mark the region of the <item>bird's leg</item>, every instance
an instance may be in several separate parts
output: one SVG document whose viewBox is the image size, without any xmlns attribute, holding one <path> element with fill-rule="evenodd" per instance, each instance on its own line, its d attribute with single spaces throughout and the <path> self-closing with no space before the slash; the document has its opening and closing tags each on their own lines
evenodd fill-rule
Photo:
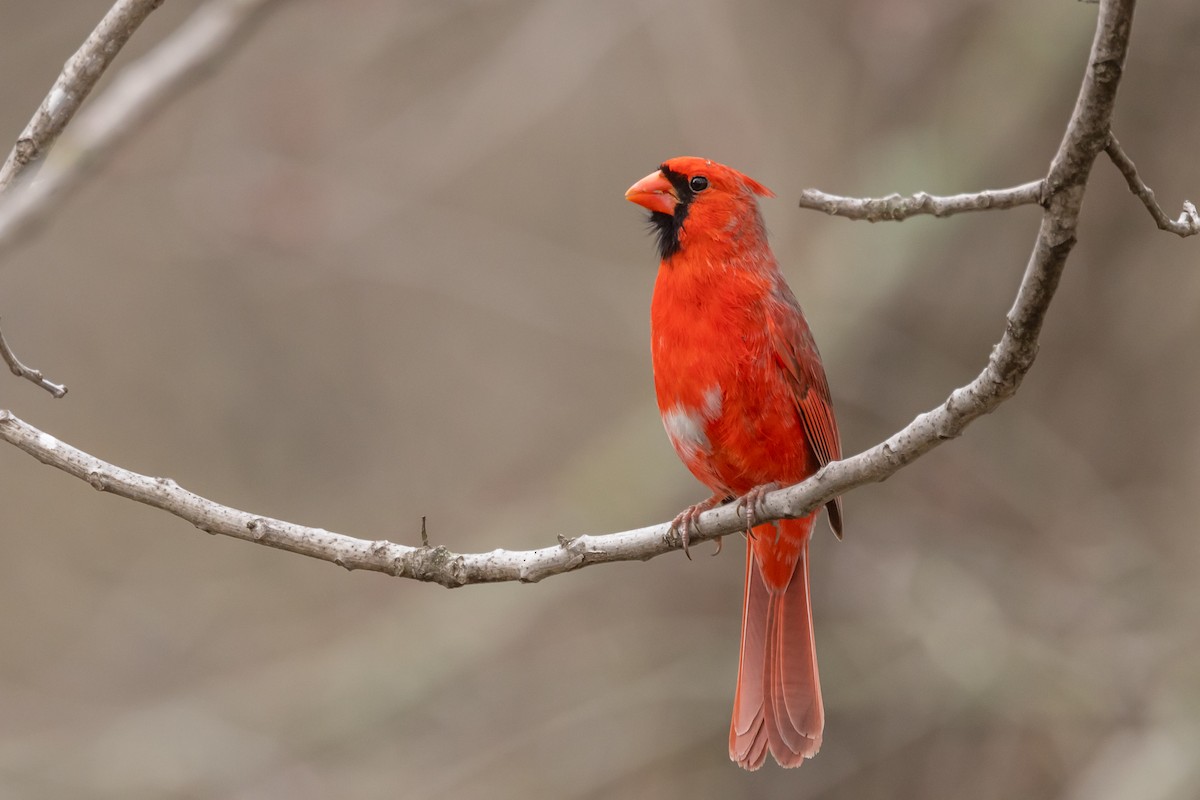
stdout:
<svg viewBox="0 0 1200 800">
<path fill-rule="evenodd" d="M 779 489 L 782 485 L 772 482 L 754 487 L 743 496 L 738 502 L 738 511 L 744 511 L 746 519 L 746 526 L 745 535 L 749 538 L 754 538 L 752 531 L 757 524 L 756 520 L 760 512 L 760 506 L 766 494 Z"/>
<path fill-rule="evenodd" d="M 671 524 L 671 529 L 678 532 L 683 551 L 690 561 L 689 543 L 691 534 L 696 528 L 698 517 L 704 512 L 713 508 L 726 501 L 726 497 L 722 495 L 714 495 L 708 499 L 690 506 L 674 518 Z"/>
</svg>

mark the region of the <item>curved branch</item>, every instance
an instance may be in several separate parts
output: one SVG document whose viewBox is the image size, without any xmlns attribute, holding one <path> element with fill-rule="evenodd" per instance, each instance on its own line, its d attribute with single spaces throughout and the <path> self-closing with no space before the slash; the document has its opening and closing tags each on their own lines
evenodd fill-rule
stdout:
<svg viewBox="0 0 1200 800">
<path fill-rule="evenodd" d="M 902 221 L 916 215 L 930 215 L 941 218 L 965 212 L 1013 208 L 1022 205 L 1043 204 L 1043 181 L 1039 180 L 1009 188 L 937 197 L 921 191 L 906 197 L 895 193 L 881 198 L 857 198 L 829 194 L 816 189 L 806 189 L 800 193 L 799 208 L 821 211 L 830 215 L 871 222 L 890 221 Z"/>
<path fill-rule="evenodd" d="M 971 421 L 991 411 L 1014 394 L 1036 358 L 1041 328 L 1068 257 L 1076 242 L 1075 232 L 1086 184 L 1097 156 L 1105 146 L 1127 50 L 1136 0 L 1102 0 L 1089 61 L 1070 121 L 1042 186 L 1042 219 L 1032 253 L 1006 321 L 1006 328 L 981 373 L 970 383 L 953 391 L 942 405 L 916 417 L 909 425 L 878 445 L 851 458 L 829 464 L 814 477 L 798 485 L 768 495 L 760 510 L 768 517 L 797 517 L 811 513 L 831 498 L 867 483 L 880 481 L 948 439 L 959 436 Z M 704 514 L 701 518 L 701 537 L 706 531 Z"/>
<path fill-rule="evenodd" d="M 805 482 L 768 494 L 756 511 L 758 521 L 807 515 L 831 499 L 856 487 L 884 479 L 949 438 L 959 436 L 969 423 L 1013 395 L 1035 359 L 1042 323 L 1071 250 L 1084 191 L 1093 163 L 1108 141 L 1108 131 L 1129 38 L 1135 0 L 1103 0 L 1085 79 L 1067 129 L 1042 186 L 1043 215 L 1037 238 L 1003 334 L 981 373 L 970 383 L 953 391 L 942 405 L 916 417 L 909 425 L 870 450 L 828 465 Z M 254 515 L 215 503 L 179 487 L 174 481 L 137 474 L 100 460 L 42 432 L 5 411 L 0 411 L 0 437 L 44 462 L 90 483 L 93 487 L 168 511 L 211 533 L 218 533 L 329 561 L 349 569 L 366 569 L 452 586 L 495 581 L 534 581 L 594 563 L 647 559 L 680 546 L 668 523 L 609 535 L 560 539 L 560 545 L 522 552 L 500 550 L 479 554 L 455 554 L 443 548 L 414 547 L 383 541 L 370 541 Z M 734 503 L 701 514 L 692 541 L 711 539 L 741 530 L 746 525 Z"/>
<path fill-rule="evenodd" d="M 43 462 L 89 483 L 93 488 L 155 507 L 180 517 L 207 533 L 225 535 L 327 561 L 350 570 L 367 570 L 455 587 L 469 584 L 508 581 L 532 582 L 589 564 L 610 561 L 645 560 L 674 548 L 667 524 L 602 536 L 585 536 L 560 540 L 560 544 L 531 551 L 496 550 L 479 554 L 456 554 L 443 547 L 414 547 L 381 540 L 370 541 L 253 514 L 216 503 L 187 490 L 169 478 L 142 475 L 98 459 L 26 423 L 5 410 L 0 410 L 0 437 Z M 741 527 L 736 521 L 721 532 L 733 532 Z"/>
<path fill-rule="evenodd" d="M 118 0 L 67 64 L 0 169 L 0 254 L 6 251 L 47 217 L 49 211 L 83 181 L 107 155 L 171 97 L 177 96 L 181 87 L 224 54 L 248 24 L 271 0 L 210 0 L 162 43 L 118 74 L 111 87 L 99 96 L 79 117 L 69 137 L 75 140 L 65 149 L 70 156 L 49 159 L 34 182 L 22 173 L 38 159 L 44 158 L 114 58 L 143 21 L 164 0 Z M 66 386 L 48 381 L 41 371 L 22 365 L 0 333 L 0 354 L 15 375 L 30 381 L 59 398 L 66 394 Z"/>
<path fill-rule="evenodd" d="M 22 133 L 0 170 L 0 192 L 5 191 L 28 166 L 46 154 L 124 45 L 150 14 L 162 4 L 163 0 L 118 0 L 105 15 L 80 48 L 65 62 L 62 72 Z"/>
</svg>

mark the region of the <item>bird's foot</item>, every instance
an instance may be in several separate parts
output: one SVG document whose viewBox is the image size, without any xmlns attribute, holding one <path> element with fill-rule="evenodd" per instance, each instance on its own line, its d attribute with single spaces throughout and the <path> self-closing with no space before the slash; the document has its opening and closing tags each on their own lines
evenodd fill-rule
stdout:
<svg viewBox="0 0 1200 800">
<path fill-rule="evenodd" d="M 704 501 L 690 506 L 674 518 L 671 524 L 671 529 L 678 532 L 682 548 L 686 556 L 690 560 L 689 544 L 692 533 L 697 529 L 698 517 L 703 513 L 726 501 L 726 497 L 715 495 Z M 720 552 L 720 540 L 717 540 L 717 552 Z"/>
<path fill-rule="evenodd" d="M 738 510 L 745 513 L 746 523 L 745 535 L 749 538 L 754 538 L 752 531 L 757 524 L 758 517 L 762 514 L 761 505 L 766 494 L 781 488 L 780 483 L 772 482 L 751 488 L 738 502 Z"/>
</svg>

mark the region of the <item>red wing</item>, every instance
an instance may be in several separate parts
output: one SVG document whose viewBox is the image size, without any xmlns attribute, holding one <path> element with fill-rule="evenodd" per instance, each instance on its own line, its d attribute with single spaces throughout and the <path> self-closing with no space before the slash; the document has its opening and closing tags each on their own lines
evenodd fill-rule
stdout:
<svg viewBox="0 0 1200 800">
<path fill-rule="evenodd" d="M 797 301 L 785 285 L 774 294 L 778 302 L 768 316 L 768 325 L 775 354 L 791 384 L 799 413 L 810 447 L 820 466 L 841 458 L 840 439 L 833 411 L 830 392 L 818 350 Z M 838 538 L 842 538 L 842 502 L 839 496 L 827 504 L 830 524 Z"/>
</svg>

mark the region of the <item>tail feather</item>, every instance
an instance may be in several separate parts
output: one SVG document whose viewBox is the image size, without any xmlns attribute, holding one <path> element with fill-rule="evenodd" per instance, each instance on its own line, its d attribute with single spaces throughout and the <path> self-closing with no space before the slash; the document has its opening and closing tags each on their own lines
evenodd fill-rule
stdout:
<svg viewBox="0 0 1200 800">
<path fill-rule="evenodd" d="M 773 597 L 771 607 L 773 630 L 767 645 L 768 672 L 766 676 L 768 704 L 765 715 L 770 740 L 772 753 L 781 766 L 794 767 L 816 754 L 820 748 L 824 722 L 823 707 L 820 692 L 809 599 L 806 542 L 792 584 L 784 592 Z"/>
<path fill-rule="evenodd" d="M 764 688 L 761 677 L 764 673 L 768 593 L 747 542 L 747 552 L 741 647 L 738 678 L 729 740 L 730 758 L 746 769 L 755 770 L 761 766 L 766 757 L 768 738 L 764 723 Z"/>
<path fill-rule="evenodd" d="M 811 519 L 780 522 L 805 525 L 802 529 L 783 530 L 780 542 L 795 546 L 796 557 L 789 577 L 770 587 L 752 543 L 748 548 L 747 568 L 740 665 L 729 744 L 731 759 L 750 771 L 762 766 L 768 750 L 782 767 L 796 767 L 817 753 L 821 744 L 824 719 L 812 626 L 807 557 Z M 778 561 L 767 566 L 768 575 L 779 565 Z"/>
</svg>

